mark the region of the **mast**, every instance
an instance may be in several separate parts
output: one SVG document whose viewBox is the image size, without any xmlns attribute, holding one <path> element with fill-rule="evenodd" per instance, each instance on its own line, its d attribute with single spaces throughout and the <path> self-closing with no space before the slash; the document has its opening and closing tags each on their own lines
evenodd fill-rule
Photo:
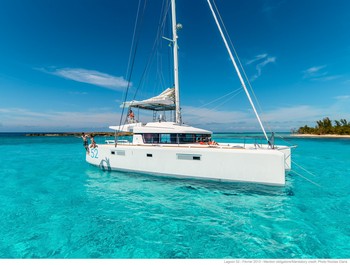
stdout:
<svg viewBox="0 0 350 265">
<path fill-rule="evenodd" d="M 207 0 L 215 21 L 222 37 L 230 57 L 238 76 L 244 90 L 252 107 L 258 121 L 266 139 L 269 143 L 269 139 L 267 135 L 264 127 L 260 118 L 253 102 L 247 89 L 243 78 L 233 56 L 229 46 L 227 42 L 224 34 L 218 21 L 215 13 L 210 2 L 210 0 Z"/>
<path fill-rule="evenodd" d="M 178 65 L 178 48 L 177 37 L 178 39 L 177 32 L 178 26 L 176 20 L 176 13 L 175 0 L 171 0 L 172 16 L 172 21 L 173 41 L 173 45 L 174 65 L 174 72 L 175 92 L 175 108 L 176 106 L 175 115 L 175 122 L 178 124 L 182 124 L 181 117 L 180 101 L 179 88 Z M 180 24 L 179 27 L 180 29 Z"/>
</svg>

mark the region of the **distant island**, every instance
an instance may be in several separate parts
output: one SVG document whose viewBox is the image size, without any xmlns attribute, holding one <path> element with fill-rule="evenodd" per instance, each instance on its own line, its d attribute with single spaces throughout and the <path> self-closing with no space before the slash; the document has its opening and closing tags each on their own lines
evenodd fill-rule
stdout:
<svg viewBox="0 0 350 265">
<path fill-rule="evenodd" d="M 314 127 L 310 127 L 306 125 L 293 132 L 295 136 L 301 135 L 299 136 L 323 136 L 330 137 L 334 136 L 345 137 L 350 137 L 350 122 L 349 122 L 345 119 L 335 120 L 334 123 L 327 117 L 315 122 L 318 124 Z"/>
</svg>

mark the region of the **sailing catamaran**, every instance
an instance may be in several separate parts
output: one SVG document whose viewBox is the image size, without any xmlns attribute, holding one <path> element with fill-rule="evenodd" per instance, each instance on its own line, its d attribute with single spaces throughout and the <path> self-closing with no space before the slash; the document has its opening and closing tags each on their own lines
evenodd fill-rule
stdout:
<svg viewBox="0 0 350 265">
<path fill-rule="evenodd" d="M 86 156 L 86 161 L 103 169 L 131 172 L 139 172 L 162 176 L 171 176 L 183 178 L 196 178 L 226 181 L 251 182 L 272 185 L 285 185 L 285 175 L 291 168 L 291 148 L 287 146 L 280 146 L 274 145 L 273 140 L 269 139 L 244 82 L 216 15 L 209 0 L 207 1 L 243 88 L 253 109 L 266 140 L 266 144 L 224 143 L 217 144 L 211 140 L 212 132 L 210 131 L 185 125 L 181 118 L 178 70 L 178 39 L 177 32 L 181 25 L 176 22 L 175 0 L 171 0 L 172 26 L 172 38 L 175 88 L 169 88 L 159 95 L 142 101 L 129 101 L 122 104 L 122 108 L 132 108 L 149 110 L 155 112 L 175 111 L 175 121 L 166 121 L 163 116 L 154 117 L 154 121 L 145 124 L 137 121 L 131 115 L 125 124 L 109 127 L 117 132 L 126 132 L 132 134 L 132 141 L 122 140 L 108 141 L 91 150 Z"/>
</svg>

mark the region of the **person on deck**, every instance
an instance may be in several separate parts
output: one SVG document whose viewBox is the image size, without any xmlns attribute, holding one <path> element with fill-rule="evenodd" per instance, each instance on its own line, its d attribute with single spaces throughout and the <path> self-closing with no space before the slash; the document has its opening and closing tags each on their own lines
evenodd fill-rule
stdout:
<svg viewBox="0 0 350 265">
<path fill-rule="evenodd" d="M 89 150 L 88 137 L 90 137 L 83 132 L 81 138 L 82 136 L 84 148 L 86 149 L 86 153 L 89 154 Z"/>
<path fill-rule="evenodd" d="M 94 139 L 94 138 L 92 134 L 90 138 L 91 140 L 90 148 L 96 148 L 97 146 L 97 145 Z"/>
<path fill-rule="evenodd" d="M 128 118 L 130 123 L 134 123 L 134 119 L 135 117 L 133 112 L 130 108 L 128 115 Z"/>
</svg>

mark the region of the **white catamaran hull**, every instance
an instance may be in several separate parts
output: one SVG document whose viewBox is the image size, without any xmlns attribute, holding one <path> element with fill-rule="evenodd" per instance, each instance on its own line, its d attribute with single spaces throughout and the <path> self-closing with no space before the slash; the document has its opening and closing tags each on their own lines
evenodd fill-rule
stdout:
<svg viewBox="0 0 350 265">
<path fill-rule="evenodd" d="M 117 136 L 114 141 L 119 145 L 109 144 L 104 144 L 92 149 L 86 157 L 87 162 L 106 170 L 115 170 L 133 172 L 139 172 L 163 176 L 173 176 L 187 178 L 195 178 L 258 183 L 273 185 L 285 185 L 285 172 L 291 169 L 290 148 L 285 146 L 274 146 L 274 136 L 269 139 L 240 72 L 213 8 L 209 0 L 208 3 L 240 81 L 255 114 L 266 140 L 267 145 L 251 144 L 217 144 L 211 140 L 212 132 L 184 124 L 182 120 L 179 91 L 178 64 L 178 31 L 183 25 L 176 23 L 175 0 L 171 0 L 172 28 L 172 35 L 171 44 L 173 48 L 174 64 L 174 87 L 167 89 L 157 96 L 139 101 L 135 100 L 122 102 L 121 107 L 129 109 L 124 125 L 120 122 L 119 126 L 109 126 L 117 133 L 127 133 L 133 136 L 132 141 L 119 144 Z M 143 123 L 137 120 L 131 108 L 153 111 L 153 122 Z M 165 112 L 174 111 L 175 116 L 173 121 L 166 121 Z M 123 112 L 120 121 L 124 121 Z M 157 118 L 157 112 L 162 114 Z"/>
<path fill-rule="evenodd" d="M 228 181 L 249 182 L 273 185 L 285 185 L 285 172 L 290 169 L 290 148 L 278 147 L 282 150 L 275 149 L 255 148 L 254 145 L 243 148 L 237 148 L 228 145 L 218 146 L 199 146 L 153 145 L 140 145 L 120 144 L 116 147 L 112 144 L 101 144 L 96 148 L 90 149 L 90 154 L 85 155 L 87 162 L 106 170 L 113 170 L 145 173 L 166 176 L 174 176 L 182 178 L 196 178 Z"/>
</svg>

